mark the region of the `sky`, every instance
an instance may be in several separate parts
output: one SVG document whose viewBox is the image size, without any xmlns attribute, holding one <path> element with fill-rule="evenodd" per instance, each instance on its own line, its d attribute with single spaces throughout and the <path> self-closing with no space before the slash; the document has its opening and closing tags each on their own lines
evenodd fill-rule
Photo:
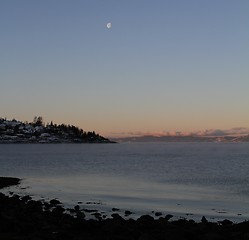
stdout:
<svg viewBox="0 0 249 240">
<path fill-rule="evenodd" d="M 13 118 L 23 121 L 32 121 L 35 116 L 42 116 L 45 122 L 63 123 L 76 125 L 86 131 L 95 131 L 102 135 L 110 137 L 149 133 L 164 133 L 177 131 L 190 132 L 211 129 L 249 128 L 249 0 L 66 0 L 0 0 L 0 117 Z M 106 27 L 109 22 L 113 25 L 110 29 Z"/>
</svg>

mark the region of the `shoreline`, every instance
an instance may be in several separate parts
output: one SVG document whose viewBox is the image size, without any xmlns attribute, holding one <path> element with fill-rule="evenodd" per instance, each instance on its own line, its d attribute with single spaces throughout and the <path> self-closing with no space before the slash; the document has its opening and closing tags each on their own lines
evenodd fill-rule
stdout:
<svg viewBox="0 0 249 240">
<path fill-rule="evenodd" d="M 2 190 L 6 194 L 11 191 L 21 196 L 27 195 L 32 196 L 32 200 L 43 200 L 48 201 L 53 198 L 59 199 L 65 208 L 73 208 L 76 204 L 82 209 L 88 209 L 95 210 L 104 215 L 111 217 L 113 207 L 119 209 L 119 211 L 114 211 L 126 219 L 131 218 L 136 219 L 143 215 L 151 215 L 156 219 L 160 218 L 156 214 L 160 213 L 164 216 L 170 214 L 174 216 L 171 220 L 186 219 L 192 219 L 197 222 L 201 221 L 202 216 L 206 217 L 209 222 L 216 222 L 228 219 L 236 223 L 246 221 L 249 219 L 248 209 L 246 205 L 241 205 L 237 202 L 228 202 L 225 198 L 223 204 L 218 197 L 216 203 L 212 196 L 210 198 L 208 194 L 214 194 L 214 191 L 206 191 L 205 195 L 207 200 L 200 199 L 200 201 L 189 201 L 187 195 L 179 195 L 183 198 L 170 198 L 171 190 L 174 187 L 185 189 L 186 186 L 175 185 L 166 188 L 158 194 L 153 196 L 144 194 L 143 196 L 136 194 L 135 190 L 124 192 L 127 188 L 118 188 L 122 186 L 130 186 L 125 182 L 119 182 L 112 193 L 108 187 L 107 192 L 104 192 L 103 186 L 111 182 L 109 178 L 105 184 L 105 179 L 102 175 L 97 182 L 96 177 L 88 176 L 82 178 L 65 178 L 61 183 L 61 178 L 29 178 L 23 178 L 21 185 Z M 90 214 L 87 213 L 85 219 L 95 218 Z M 126 216 L 125 211 L 132 211 L 131 215 Z M 217 191 L 217 196 L 224 192 Z M 95 183 L 92 185 L 90 184 L 95 179 Z M 193 190 L 198 192 L 199 190 L 194 188 Z M 132 181 L 127 182 L 132 184 Z"/>
<path fill-rule="evenodd" d="M 21 180 L 21 179 L 13 177 L 0 177 L 0 189 L 11 186 L 20 184 Z"/>
<path fill-rule="evenodd" d="M 19 196 L 14 193 L 8 196 L 0 192 L 0 239 L 94 239 L 174 239 L 246 239 L 249 234 L 249 221 L 239 223 L 235 223 L 226 219 L 222 221 L 214 222 L 210 222 L 203 216 L 200 222 L 185 219 L 171 220 L 173 215 L 168 214 L 165 216 L 158 214 L 158 220 L 149 215 L 142 215 L 137 220 L 131 219 L 125 219 L 118 214 L 114 208 L 110 219 L 100 213 L 89 209 L 82 209 L 77 205 L 70 209 L 65 209 L 58 199 L 53 199 L 48 202 L 41 200 L 34 201 L 29 195 L 23 196 Z M 0 177 L 0 188 L 8 187 L 19 184 L 21 179 L 16 178 Z M 87 213 L 95 217 L 96 220 L 91 219 L 87 220 L 85 218 Z"/>
</svg>

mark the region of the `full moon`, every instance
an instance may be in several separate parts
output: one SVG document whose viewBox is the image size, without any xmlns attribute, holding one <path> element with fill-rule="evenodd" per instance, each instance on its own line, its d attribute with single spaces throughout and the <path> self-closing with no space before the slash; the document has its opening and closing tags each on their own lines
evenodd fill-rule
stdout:
<svg viewBox="0 0 249 240">
<path fill-rule="evenodd" d="M 109 24 L 108 22 L 106 26 L 109 30 L 112 26 L 112 25 L 110 21 Z"/>
</svg>

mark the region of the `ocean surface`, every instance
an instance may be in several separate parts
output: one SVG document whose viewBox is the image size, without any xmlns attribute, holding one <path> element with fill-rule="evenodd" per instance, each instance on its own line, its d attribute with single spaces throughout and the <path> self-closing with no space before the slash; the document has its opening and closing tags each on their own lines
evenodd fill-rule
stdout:
<svg viewBox="0 0 249 240">
<path fill-rule="evenodd" d="M 64 205 L 70 207 L 79 204 L 81 208 L 96 209 L 110 215 L 113 207 L 118 208 L 121 215 L 126 209 L 134 213 L 128 217 L 135 218 L 143 214 L 152 214 L 159 212 L 189 219 L 200 220 L 203 215 L 212 220 L 230 219 L 237 222 L 249 220 L 249 143 L 123 143 L 119 144 L 0 144 L 0 176 L 10 176 L 22 178 L 22 185 L 2 190 L 6 192 L 13 191 L 20 194 L 30 194 L 36 199 L 47 199 L 58 198 Z"/>
</svg>

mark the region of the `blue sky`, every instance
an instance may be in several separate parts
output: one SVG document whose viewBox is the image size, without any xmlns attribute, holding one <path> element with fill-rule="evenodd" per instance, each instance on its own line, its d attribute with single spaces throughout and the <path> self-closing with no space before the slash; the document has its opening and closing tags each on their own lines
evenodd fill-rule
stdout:
<svg viewBox="0 0 249 240">
<path fill-rule="evenodd" d="M 249 1 L 245 0 L 197 0 L 154 0 L 119 0 L 77 0 L 49 0 L 10 0 L 1 0 L 0 5 L 0 63 L 0 101 L 1 117 L 13 118 L 31 121 L 34 116 L 41 115 L 45 121 L 51 122 L 74 124 L 86 130 L 94 130 L 107 136 L 114 136 L 132 133 L 162 133 L 170 131 L 194 131 L 208 129 L 228 129 L 236 127 L 249 127 Z M 105 28 L 108 22 L 112 23 L 112 29 Z"/>
</svg>

